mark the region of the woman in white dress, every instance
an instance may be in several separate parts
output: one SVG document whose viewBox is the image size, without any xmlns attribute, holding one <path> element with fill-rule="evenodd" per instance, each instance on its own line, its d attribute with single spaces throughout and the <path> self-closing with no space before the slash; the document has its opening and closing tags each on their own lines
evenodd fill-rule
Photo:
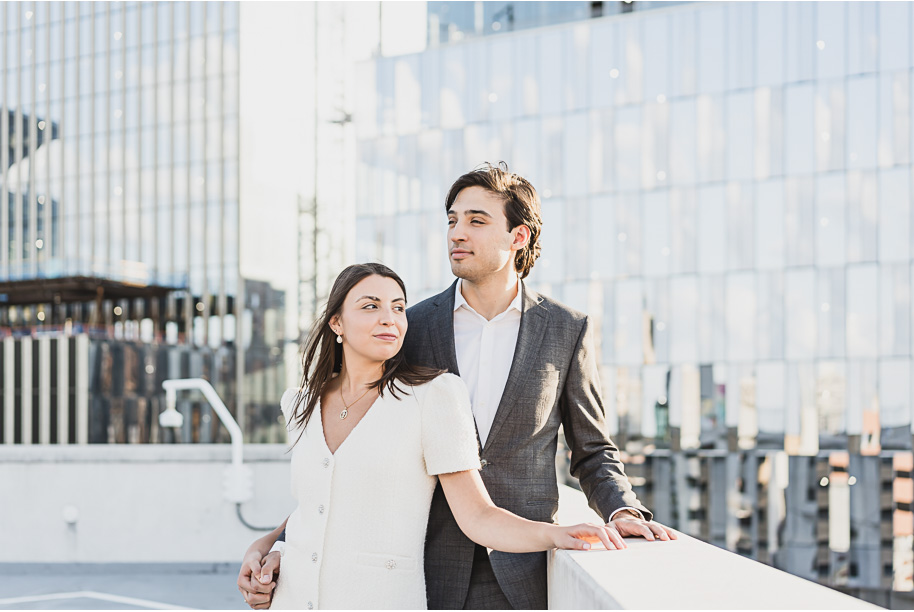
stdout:
<svg viewBox="0 0 914 612">
<path fill-rule="evenodd" d="M 302 391 L 288 390 L 280 401 L 293 443 L 290 488 L 299 505 L 280 528 L 253 543 L 248 552 L 258 558 L 265 556 L 284 527 L 287 535 L 271 609 L 425 609 L 426 603 L 423 556 L 426 530 L 432 496 L 438 479 L 462 531 L 477 543 L 505 552 L 534 552 L 555 548 L 589 549 L 583 538 L 599 538 L 607 548 L 614 548 L 604 525 L 561 526 L 526 520 L 493 505 L 478 473 L 480 465 L 475 429 L 467 389 L 457 376 L 406 364 L 401 349 L 407 328 L 405 286 L 395 272 L 380 264 L 361 264 L 347 267 L 334 282 L 325 312 L 314 325 L 305 348 Z"/>
</svg>

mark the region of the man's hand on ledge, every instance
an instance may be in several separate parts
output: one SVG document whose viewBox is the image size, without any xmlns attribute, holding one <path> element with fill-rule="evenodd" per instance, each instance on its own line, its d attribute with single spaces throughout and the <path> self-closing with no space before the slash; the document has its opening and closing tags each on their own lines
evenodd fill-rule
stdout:
<svg viewBox="0 0 914 612">
<path fill-rule="evenodd" d="M 643 537 L 648 540 L 652 541 L 657 540 L 666 541 L 678 539 L 675 532 L 669 528 L 661 524 L 651 521 L 647 521 L 636 515 L 636 513 L 626 510 L 618 511 L 607 525 L 615 530 L 623 537 Z"/>
<path fill-rule="evenodd" d="M 237 583 L 240 591 L 246 603 L 253 609 L 268 609 L 271 605 L 273 590 L 276 585 L 274 578 L 279 573 L 280 557 L 280 552 L 273 552 L 261 558 L 259 553 L 249 554 L 243 561 Z"/>
</svg>

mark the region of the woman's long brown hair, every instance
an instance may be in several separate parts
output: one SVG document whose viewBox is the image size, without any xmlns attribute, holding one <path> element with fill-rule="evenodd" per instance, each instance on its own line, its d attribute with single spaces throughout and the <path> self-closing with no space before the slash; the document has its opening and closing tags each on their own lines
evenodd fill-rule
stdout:
<svg viewBox="0 0 914 612">
<path fill-rule="evenodd" d="M 403 281 L 393 270 L 380 263 L 353 264 L 344 269 L 334 281 L 325 310 L 312 326 L 304 346 L 303 357 L 303 375 L 301 389 L 297 397 L 292 419 L 303 432 L 324 391 L 336 373 L 341 371 L 343 354 L 342 345 L 336 342 L 336 336 L 330 327 L 330 320 L 341 312 L 346 297 L 355 285 L 367 277 L 374 275 L 395 280 L 406 298 L 406 290 Z M 396 399 L 398 392 L 405 392 L 396 383 L 413 386 L 428 382 L 445 371 L 411 364 L 406 361 L 403 345 L 397 354 L 384 363 L 382 377 L 372 383 L 371 388 L 377 388 L 382 397 L 386 387 Z"/>
</svg>

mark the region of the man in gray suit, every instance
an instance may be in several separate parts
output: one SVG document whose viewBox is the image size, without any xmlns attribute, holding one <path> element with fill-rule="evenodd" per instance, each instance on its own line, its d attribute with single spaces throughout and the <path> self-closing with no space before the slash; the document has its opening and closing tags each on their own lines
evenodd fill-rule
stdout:
<svg viewBox="0 0 914 612">
<path fill-rule="evenodd" d="M 641 536 L 651 540 L 676 539 L 674 532 L 651 520 L 651 513 L 639 503 L 626 477 L 617 449 L 608 437 L 591 329 L 588 317 L 529 289 L 524 282 L 539 255 L 541 222 L 539 197 L 530 182 L 500 166 L 487 165 L 459 177 L 446 196 L 450 268 L 458 279 L 445 291 L 408 309 L 409 328 L 404 345 L 409 361 L 458 373 L 469 389 L 480 442 L 481 476 L 495 504 L 528 519 L 551 522 L 559 504 L 554 462 L 560 425 L 571 450 L 571 473 L 578 478 L 591 506 L 622 536 Z M 544 609 L 547 605 L 545 553 L 514 554 L 491 551 L 472 542 L 460 531 L 439 484 L 433 496 L 424 557 L 429 609 Z M 242 574 L 238 582 L 252 607 L 259 607 L 257 596 L 249 594 L 261 586 Z M 265 572 L 279 563 L 268 555 L 263 564 Z"/>
<path fill-rule="evenodd" d="M 538 256 L 541 222 L 539 197 L 531 184 L 505 167 L 486 166 L 457 178 L 446 198 L 450 268 L 459 279 L 445 291 L 410 308 L 405 347 L 409 360 L 459 374 L 468 385 L 480 440 L 483 480 L 495 504 L 528 519 L 551 522 L 558 506 L 555 458 L 560 425 L 571 450 L 571 473 L 578 478 L 591 506 L 621 534 L 668 540 L 675 534 L 651 520 L 650 512 L 639 503 L 623 471 L 617 447 L 608 438 L 590 322 L 586 316 L 529 289 L 524 282 Z M 439 485 L 433 499 L 426 545 L 426 577 L 429 608 L 440 609 L 543 609 L 547 606 L 545 553 L 514 554 L 490 551 L 473 543 L 459 530 Z"/>
</svg>

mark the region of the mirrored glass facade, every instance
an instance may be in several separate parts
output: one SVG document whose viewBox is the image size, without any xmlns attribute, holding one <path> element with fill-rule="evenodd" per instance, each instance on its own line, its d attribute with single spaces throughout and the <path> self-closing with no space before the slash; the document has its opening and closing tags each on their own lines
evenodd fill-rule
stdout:
<svg viewBox="0 0 914 612">
<path fill-rule="evenodd" d="M 4 350 L 2 441 L 6 443 L 199 441 L 223 440 L 227 435 L 202 402 L 190 398 L 179 407 L 188 416 L 184 432 L 158 431 L 162 379 L 204 376 L 214 384 L 251 439 L 276 439 L 275 403 L 286 384 L 283 352 L 298 330 L 286 331 L 285 311 L 288 287 L 295 288 L 295 277 L 284 287 L 242 270 L 240 179 L 240 3 L 216 2 L 4 2 L 0 6 L 0 327 Z M 249 251 L 269 236 L 245 237 Z M 22 351 L 34 356 L 34 364 L 23 364 Z M 294 225 L 295 200 L 288 205 Z"/>
<path fill-rule="evenodd" d="M 415 300 L 441 290 L 453 280 L 446 260 L 444 194 L 454 178 L 483 162 L 502 160 L 534 183 L 543 198 L 543 253 L 529 280 L 533 288 L 588 313 L 596 324 L 610 432 L 626 451 L 636 487 L 664 523 L 799 574 L 879 600 L 912 589 L 911 439 L 912 423 L 912 220 L 911 216 L 912 66 L 911 3 L 766 3 L 687 4 L 450 42 L 413 55 L 376 59 L 361 68 L 376 102 L 355 113 L 358 132 L 357 259 L 383 261 L 401 272 Z"/>
<path fill-rule="evenodd" d="M 503 0 L 462 2 L 446 1 L 427 2 L 428 34 L 428 45 L 433 46 L 445 43 L 456 42 L 469 38 L 553 25 L 586 19 L 637 11 L 658 9 L 685 3 L 681 1 L 664 0 L 641 2 L 631 0 L 599 1 L 566 0 L 562 1 L 526 1 L 516 2 Z"/>
</svg>

